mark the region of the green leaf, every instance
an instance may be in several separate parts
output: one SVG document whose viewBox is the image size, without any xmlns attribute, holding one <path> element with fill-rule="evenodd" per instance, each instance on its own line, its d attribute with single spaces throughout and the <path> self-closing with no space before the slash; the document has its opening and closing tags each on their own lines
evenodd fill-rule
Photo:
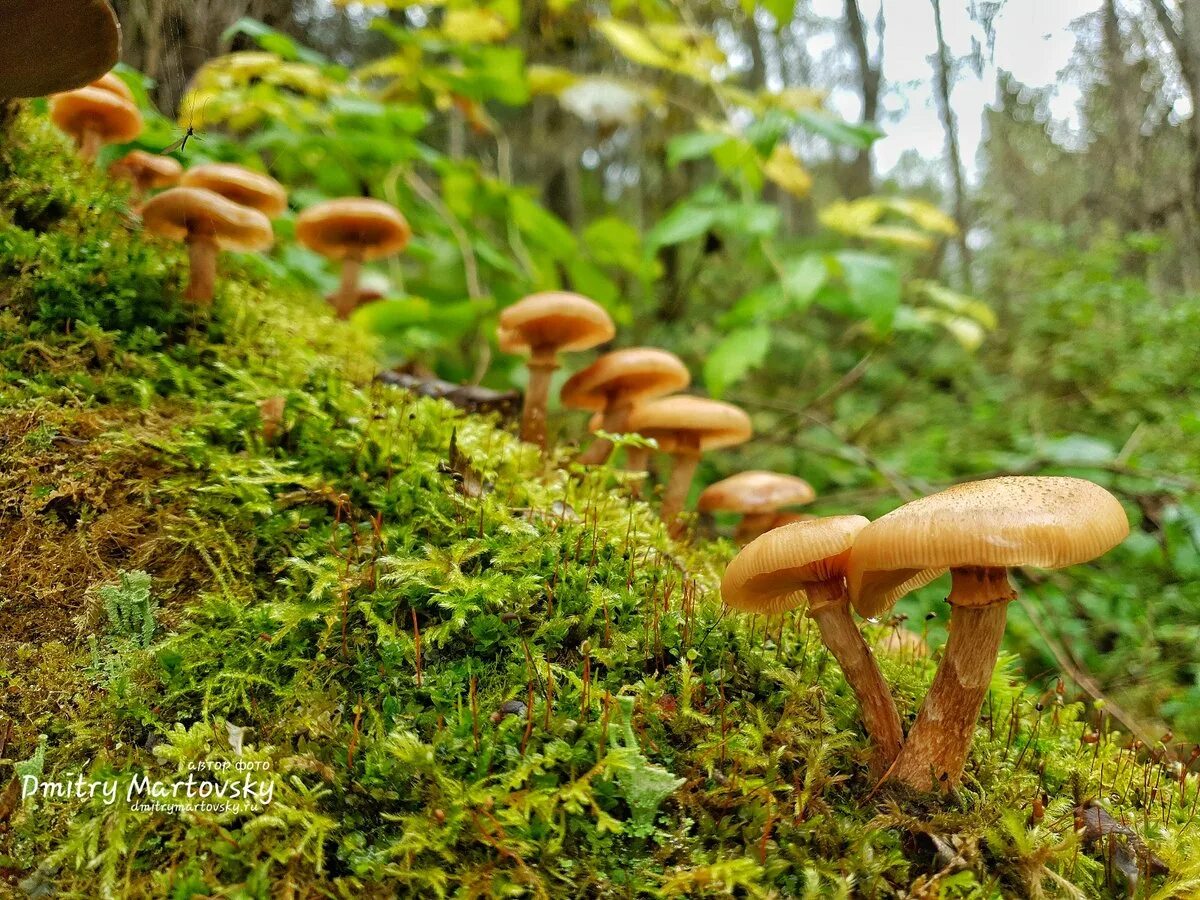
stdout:
<svg viewBox="0 0 1200 900">
<path fill-rule="evenodd" d="M 779 226 L 780 216 L 778 208 L 772 204 L 758 203 L 724 205 L 716 208 L 716 220 L 718 225 L 736 235 L 766 236 L 775 232 Z"/>
<path fill-rule="evenodd" d="M 813 302 L 822 286 L 827 282 L 829 270 L 825 260 L 820 254 L 810 253 L 798 258 L 785 261 L 783 265 L 782 287 L 789 301 L 789 310 L 796 311 L 803 310 Z"/>
<path fill-rule="evenodd" d="M 315 65 L 325 64 L 329 61 L 321 54 L 299 44 L 291 38 L 255 19 L 248 17 L 243 17 L 227 28 L 221 35 L 221 42 L 228 45 L 237 35 L 244 35 L 251 38 L 264 50 L 274 53 L 287 60 L 304 62 Z"/>
<path fill-rule="evenodd" d="M 667 144 L 667 159 L 668 165 L 674 167 L 680 162 L 697 159 L 709 156 L 715 150 L 731 140 L 730 136 L 717 132 L 692 132 L 672 138 Z"/>
<path fill-rule="evenodd" d="M 789 23 L 793 17 L 795 9 L 795 0 L 760 0 L 758 6 L 770 13 L 775 20 L 778 29 Z"/>
<path fill-rule="evenodd" d="M 600 264 L 617 266 L 633 273 L 640 273 L 644 267 L 641 236 L 636 228 L 624 220 L 614 216 L 598 218 L 586 227 L 583 234 L 583 241 L 594 260 Z"/>
<path fill-rule="evenodd" d="M 807 129 L 826 138 L 835 143 L 848 145 L 861 149 L 867 149 L 877 140 L 883 136 L 883 132 L 872 124 L 850 124 L 823 111 L 799 110 L 794 113 L 797 122 Z"/>
<path fill-rule="evenodd" d="M 843 251 L 833 255 L 841 273 L 849 300 L 855 313 L 869 320 L 877 327 L 884 331 L 890 330 L 895 312 L 900 303 L 901 295 L 900 275 L 893 262 L 886 258 L 856 251 Z"/>
<path fill-rule="evenodd" d="M 717 222 L 717 210 L 711 207 L 698 205 L 690 201 L 685 200 L 667 213 L 647 234 L 647 243 L 653 247 L 673 245 L 698 237 L 708 231 Z"/>
<path fill-rule="evenodd" d="M 719 397 L 730 387 L 763 362 L 769 349 L 771 338 L 771 328 L 764 323 L 735 330 L 721 340 L 708 355 L 704 365 L 704 378 L 706 386 L 713 397 Z"/>
<path fill-rule="evenodd" d="M 509 199 L 509 209 L 513 220 L 522 233 L 532 242 L 559 258 L 563 258 L 576 252 L 578 245 L 577 239 L 568 227 L 552 213 L 547 210 L 526 194 L 514 193 Z"/>
</svg>

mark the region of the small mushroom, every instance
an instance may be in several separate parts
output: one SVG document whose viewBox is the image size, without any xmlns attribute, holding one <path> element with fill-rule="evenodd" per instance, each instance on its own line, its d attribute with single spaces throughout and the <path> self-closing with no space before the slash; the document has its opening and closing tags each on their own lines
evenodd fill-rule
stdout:
<svg viewBox="0 0 1200 900">
<path fill-rule="evenodd" d="M 207 189 L 243 206 L 259 211 L 274 220 L 287 209 L 287 193 L 281 184 L 270 176 L 235 164 L 212 163 L 195 166 L 184 174 L 181 181 L 182 186 Z"/>
<path fill-rule="evenodd" d="M 120 51 L 120 28 L 116 15 L 107 0 L 56 0 L 52 2 L 31 2 L 27 0 L 0 0 L 0 22 L 4 23 L 3 34 L 4 51 L 0 55 L 0 98 L 40 97 L 81 87 L 100 77 L 117 63 Z"/>
<path fill-rule="evenodd" d="M 558 353 L 589 349 L 614 338 L 615 327 L 608 313 L 592 300 L 574 293 L 551 291 L 530 295 L 504 309 L 499 316 L 498 342 L 501 351 L 528 356 L 529 381 L 525 396 L 521 428 L 522 439 L 546 449 L 546 411 L 552 374 L 558 367 Z"/>
<path fill-rule="evenodd" d="M 685 503 L 702 452 L 744 443 L 752 436 L 752 426 L 748 415 L 736 406 L 715 400 L 685 395 L 677 395 L 649 401 L 633 409 L 628 418 L 628 430 L 657 441 L 661 450 L 673 456 L 674 466 L 663 497 L 660 515 L 674 537 L 683 530 L 677 519 Z"/>
<path fill-rule="evenodd" d="M 187 242 L 190 262 L 190 281 L 185 296 L 199 305 L 210 305 L 214 291 L 217 257 L 219 250 L 252 251 L 268 249 L 274 241 L 270 220 L 261 212 L 238 204 L 211 191 L 192 187 L 176 187 L 159 194 L 148 201 L 143 208 L 143 226 L 150 232 L 173 240 Z"/>
<path fill-rule="evenodd" d="M 753 470 L 739 473 L 710 485 L 700 495 L 697 508 L 702 512 L 729 511 L 743 514 L 734 538 L 740 542 L 748 541 L 785 522 L 778 521 L 781 510 L 787 507 L 808 504 L 816 498 L 815 491 L 806 481 L 798 477 L 766 471 Z"/>
<path fill-rule="evenodd" d="M 57 95 L 51 100 L 50 109 L 51 118 L 55 125 L 74 139 L 79 147 L 81 158 L 89 162 L 94 161 L 101 148 L 108 144 L 129 142 L 141 133 L 143 123 L 141 115 L 134 103 L 105 88 L 88 86 Z"/>
<path fill-rule="evenodd" d="M 132 91 L 124 81 L 113 72 L 108 72 L 91 82 L 89 86 L 106 90 L 118 97 L 136 105 L 136 100 Z"/>
<path fill-rule="evenodd" d="M 769 531 L 747 544 L 729 564 L 722 579 L 721 592 L 727 605 L 742 612 L 775 614 L 807 604 L 807 614 L 816 622 L 823 642 L 836 659 L 859 702 L 865 729 L 873 745 L 871 769 L 876 776 L 883 775 L 899 753 L 904 741 L 902 725 L 891 694 L 870 649 L 853 620 L 845 577 L 850 550 L 857 536 L 870 522 L 863 516 L 836 516 L 792 524 Z"/>
<path fill-rule="evenodd" d="M 296 221 L 296 236 L 306 247 L 328 258 L 342 263 L 341 283 L 331 300 L 339 319 L 347 319 L 359 303 L 358 285 L 363 262 L 387 257 L 403 251 L 413 232 L 402 214 L 388 203 L 370 198 L 343 198 L 321 202 L 303 211 Z"/>
<path fill-rule="evenodd" d="M 678 357 L 666 351 L 653 348 L 633 348 L 614 351 L 603 355 L 589 366 L 570 377 L 561 389 L 560 398 L 565 407 L 587 410 L 602 414 L 598 427 L 609 433 L 620 433 L 626 429 L 629 414 L 636 403 L 675 392 L 684 388 L 690 383 L 690 373 Z M 577 461 L 586 465 L 599 465 L 608 460 L 614 446 L 608 440 L 596 439 Z"/>
<path fill-rule="evenodd" d="M 392 292 L 392 284 L 385 274 L 374 271 L 366 271 L 361 274 L 357 288 L 353 308 L 356 309 L 387 297 Z M 326 297 L 326 301 L 332 306 L 335 302 L 338 295 L 335 291 Z"/>
<path fill-rule="evenodd" d="M 1016 595 L 1006 572 L 1011 566 L 1063 567 L 1090 561 L 1120 543 L 1129 533 L 1128 519 L 1120 503 L 1109 492 L 1087 480 L 1065 477 L 1003 477 L 963 484 L 907 504 L 873 522 L 859 533 L 850 556 L 848 579 L 853 605 L 863 617 L 879 617 L 910 589 L 949 569 L 951 573 L 949 638 L 938 670 L 891 776 L 916 789 L 950 788 L 959 783 L 981 708 L 992 677 L 1005 626 L 1007 605 Z"/>
<path fill-rule="evenodd" d="M 134 150 L 112 163 L 108 168 L 109 175 L 115 178 L 128 178 L 133 184 L 132 198 L 136 209 L 146 195 L 152 190 L 167 188 L 178 184 L 182 171 L 181 164 L 170 157 Z"/>
</svg>

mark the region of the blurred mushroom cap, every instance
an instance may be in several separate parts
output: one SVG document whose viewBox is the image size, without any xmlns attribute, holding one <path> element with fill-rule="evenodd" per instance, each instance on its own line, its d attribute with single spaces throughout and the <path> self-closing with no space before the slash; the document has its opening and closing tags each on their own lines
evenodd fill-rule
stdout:
<svg viewBox="0 0 1200 900">
<path fill-rule="evenodd" d="M 699 495 L 698 508 L 701 512 L 726 511 L 744 513 L 766 513 L 790 506 L 800 505 L 812 502 L 816 496 L 815 491 L 805 480 L 798 477 L 767 471 L 754 470 L 739 473 L 710 485 Z"/>
<path fill-rule="evenodd" d="M 133 92 L 122 79 L 112 72 L 107 72 L 87 85 L 109 91 L 109 92 L 136 105 L 136 101 Z"/>
<path fill-rule="evenodd" d="M 79 88 L 99 78 L 117 63 L 120 53 L 120 28 L 116 15 L 107 0 L 0 0 L 0 21 L 3 25 L 4 52 L 0 54 L 0 98 L 37 97 Z"/>
<path fill-rule="evenodd" d="M 109 165 L 109 174 L 114 177 L 127 176 L 149 188 L 159 188 L 171 186 L 178 182 L 182 173 L 182 167 L 179 162 L 169 157 L 150 153 L 140 150 L 134 150 Z"/>
<path fill-rule="evenodd" d="M 679 358 L 673 354 L 661 349 L 641 347 L 619 350 L 604 354 L 587 367 L 571 376 L 563 385 L 560 396 L 566 407 L 603 412 L 609 405 L 626 404 L 672 393 L 686 387 L 690 382 L 690 373 Z"/>
<path fill-rule="evenodd" d="M 211 163 L 194 166 L 184 174 L 181 182 L 183 186 L 207 189 L 239 204 L 259 211 L 271 218 L 276 218 L 287 209 L 287 194 L 282 185 L 270 176 L 235 164 Z"/>
<path fill-rule="evenodd" d="M 585 350 L 612 339 L 615 334 L 615 327 L 609 314 L 595 302 L 579 294 L 560 291 L 548 291 L 527 296 L 502 310 L 499 317 L 499 345 L 501 350 L 508 353 L 527 355 L 543 352 L 578 351 Z"/>
<path fill-rule="evenodd" d="M 78 140 L 86 131 L 98 134 L 105 143 L 123 143 L 134 139 L 142 132 L 142 116 L 133 103 L 104 88 L 88 86 L 56 95 L 50 103 L 51 119 L 60 129 Z"/>
<path fill-rule="evenodd" d="M 701 451 L 712 450 L 744 443 L 752 437 L 752 426 L 748 415 L 741 409 L 728 403 L 687 395 L 677 395 L 653 400 L 634 408 L 629 417 L 628 426 L 630 431 L 657 440 L 663 452 L 673 452 L 682 445 L 696 443 Z"/>
<path fill-rule="evenodd" d="M 806 601 L 805 586 L 817 582 L 826 582 L 844 577 L 850 549 L 856 537 L 870 522 L 863 516 L 834 516 L 783 526 L 763 534 L 745 546 L 729 564 L 722 579 L 721 592 L 726 604 L 740 611 L 754 613 L 776 613 L 797 607 Z"/>
<path fill-rule="evenodd" d="M 852 552 L 848 577 L 854 606 L 863 616 L 874 617 L 888 609 L 901 594 L 952 568 L 1005 568 L 1028 565 L 1043 568 L 1058 568 L 1090 561 L 1119 544 L 1129 533 L 1128 519 L 1119 501 L 1107 490 L 1087 480 L 1069 477 L 1010 476 L 965 483 L 906 504 L 878 519 L 861 532 Z"/>
<path fill-rule="evenodd" d="M 412 231 L 403 215 L 390 204 L 371 198 L 341 198 L 318 203 L 304 210 L 298 217 L 296 223 L 296 236 L 308 248 L 332 260 L 356 259 L 366 261 L 391 256 L 403 250 L 408 244 Z"/>
<path fill-rule="evenodd" d="M 269 219 L 259 211 L 243 206 L 209 190 L 191 187 L 170 188 L 146 202 L 142 214 L 144 227 L 152 233 L 177 241 L 184 241 L 198 235 L 209 235 L 221 249 L 240 251 L 255 251 L 268 249 L 273 244 L 273 233 Z"/>
</svg>

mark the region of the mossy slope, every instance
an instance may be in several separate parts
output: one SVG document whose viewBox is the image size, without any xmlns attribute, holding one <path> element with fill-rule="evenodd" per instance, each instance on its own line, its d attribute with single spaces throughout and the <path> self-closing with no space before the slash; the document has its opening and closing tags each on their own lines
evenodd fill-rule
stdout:
<svg viewBox="0 0 1200 900">
<path fill-rule="evenodd" d="M 704 896 L 1122 896 L 1133 879 L 1148 896 L 1197 896 L 1200 878 L 1196 783 L 1111 733 L 1091 741 L 1088 710 L 1035 696 L 998 672 L 962 790 L 939 802 L 872 788 L 854 706 L 839 673 L 802 617 L 766 623 L 722 614 L 715 588 L 728 545 L 675 545 L 611 470 L 569 473 L 546 465 L 495 423 L 372 382 L 357 334 L 333 324 L 319 302 L 271 281 L 255 262 L 230 263 L 213 315 L 199 318 L 178 302 L 182 254 L 143 237 L 118 196 L 74 164 L 44 122 L 29 116 L 0 141 L 0 611 L 0 713 L 0 892 L 83 896 Z M 270 804 L 219 812 L 132 811 L 122 797 L 132 778 L 241 783 L 248 764 L 272 792 Z M 11 799 L 15 773 L 118 781 L 122 800 Z M 902 656 L 881 661 L 905 716 L 912 719 L 933 663 Z M 279 394 L 287 400 L 280 435 L 264 440 L 259 404 Z M 1090 802 L 1100 802 L 1133 836 L 1088 823 Z M 150 597 L 143 592 L 123 569 L 150 573 Z"/>
</svg>

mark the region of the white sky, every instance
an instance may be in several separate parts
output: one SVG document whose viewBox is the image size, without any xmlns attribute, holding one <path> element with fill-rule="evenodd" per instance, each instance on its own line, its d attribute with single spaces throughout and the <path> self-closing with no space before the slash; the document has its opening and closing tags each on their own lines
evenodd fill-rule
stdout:
<svg viewBox="0 0 1200 900">
<path fill-rule="evenodd" d="M 944 151 L 944 135 L 934 100 L 930 59 L 937 49 L 930 0 L 883 0 L 885 12 L 884 76 L 886 95 L 881 102 L 888 120 L 882 124 L 887 136 L 874 145 L 877 170 L 885 173 L 894 167 L 904 152 L 913 149 L 926 159 L 940 159 Z M 1007 0 L 995 23 L 995 67 L 1009 71 L 1021 82 L 1038 87 L 1056 83 L 1060 71 L 1070 62 L 1076 44 L 1071 22 L 1098 9 L 1100 0 Z M 963 67 L 952 94 L 964 164 L 972 173 L 981 135 L 984 107 L 995 98 L 995 68 L 985 69 L 981 80 L 968 65 Z M 965 57 L 971 50 L 973 36 L 983 44 L 983 32 L 969 17 L 966 0 L 942 0 L 943 28 L 953 57 Z M 1055 119 L 1072 120 L 1080 96 L 1073 84 L 1059 85 L 1051 106 Z M 830 106 L 849 118 L 858 117 L 859 101 L 851 92 L 839 91 L 830 96 Z M 813 11 L 837 19 L 843 15 L 843 0 L 812 0 Z M 881 0 L 862 0 L 860 5 L 867 22 L 872 24 Z"/>
</svg>

